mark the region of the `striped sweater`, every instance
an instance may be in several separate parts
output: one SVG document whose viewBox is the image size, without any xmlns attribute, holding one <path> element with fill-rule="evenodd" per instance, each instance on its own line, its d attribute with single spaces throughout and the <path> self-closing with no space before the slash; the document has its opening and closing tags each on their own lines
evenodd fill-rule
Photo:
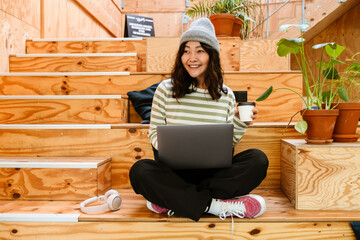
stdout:
<svg viewBox="0 0 360 240">
<path fill-rule="evenodd" d="M 238 143 L 245 132 L 247 125 L 239 120 L 238 116 L 233 113 L 236 108 L 236 103 L 234 95 L 231 89 L 224 85 L 224 86 L 228 91 L 227 95 L 223 93 L 219 100 L 212 100 L 211 96 L 206 89 L 198 89 L 194 92 L 186 94 L 183 98 L 177 100 L 173 98 L 171 89 L 172 87 L 171 79 L 167 79 L 160 83 L 154 95 L 152 106 L 150 126 L 148 134 L 150 141 L 156 150 L 158 147 L 156 126 L 161 125 L 210 124 L 219 123 L 233 123 L 234 127 L 234 131 L 233 144 L 234 146 Z"/>
</svg>

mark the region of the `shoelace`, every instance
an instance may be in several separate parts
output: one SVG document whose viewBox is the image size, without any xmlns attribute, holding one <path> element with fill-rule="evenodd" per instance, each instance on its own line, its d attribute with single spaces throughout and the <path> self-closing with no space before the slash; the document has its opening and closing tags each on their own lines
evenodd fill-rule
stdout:
<svg viewBox="0 0 360 240">
<path fill-rule="evenodd" d="M 246 209 L 244 204 L 242 203 L 244 202 L 223 202 L 221 208 L 222 206 L 222 211 L 220 212 L 219 217 L 221 220 L 225 220 L 227 216 L 231 216 L 232 221 L 231 234 L 232 235 L 234 231 L 234 223 L 233 216 L 239 217 L 240 218 L 244 218 L 245 216 Z M 237 205 L 236 210 L 232 209 L 231 205 Z"/>
<path fill-rule="evenodd" d="M 174 211 L 170 210 L 167 212 L 168 217 L 169 216 L 170 216 L 174 215 Z"/>
</svg>

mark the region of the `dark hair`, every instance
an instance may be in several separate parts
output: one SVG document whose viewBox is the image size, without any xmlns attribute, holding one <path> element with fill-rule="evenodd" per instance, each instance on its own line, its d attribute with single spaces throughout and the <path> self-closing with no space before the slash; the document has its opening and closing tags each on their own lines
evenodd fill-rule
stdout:
<svg viewBox="0 0 360 240">
<path fill-rule="evenodd" d="M 205 83 L 208 87 L 208 91 L 211 96 L 213 100 L 218 100 L 221 96 L 221 92 L 227 93 L 227 89 L 223 88 L 223 72 L 221 68 L 219 53 L 214 49 L 208 45 L 204 43 L 200 42 L 202 47 L 209 55 L 209 60 L 205 75 Z M 178 51 L 173 69 L 171 73 L 172 83 L 172 93 L 173 97 L 177 99 L 183 97 L 187 93 L 195 91 L 197 84 L 197 80 L 189 75 L 187 71 L 184 67 L 182 63 L 181 58 L 184 52 L 185 46 L 187 42 L 183 42 L 180 46 Z M 192 84 L 193 88 L 189 90 L 189 89 Z"/>
</svg>

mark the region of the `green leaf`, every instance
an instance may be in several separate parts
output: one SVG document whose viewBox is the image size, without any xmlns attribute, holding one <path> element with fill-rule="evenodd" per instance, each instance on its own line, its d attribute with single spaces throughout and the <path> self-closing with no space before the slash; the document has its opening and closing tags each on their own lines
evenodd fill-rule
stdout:
<svg viewBox="0 0 360 240">
<path fill-rule="evenodd" d="M 302 31 L 306 31 L 307 28 L 311 26 L 310 25 L 309 23 L 306 23 L 302 24 L 287 24 L 280 26 L 279 31 L 286 31 L 291 27 L 295 27 L 301 30 Z"/>
<path fill-rule="evenodd" d="M 294 129 L 295 127 L 295 130 L 303 134 L 305 134 L 306 131 L 308 127 L 308 125 L 306 121 L 302 120 L 303 121 L 300 121 L 296 123 Z"/>
<path fill-rule="evenodd" d="M 326 106 L 328 105 L 327 103 L 329 103 L 331 98 L 331 91 L 329 90 L 325 91 L 322 93 L 322 102 L 326 103 Z"/>
<path fill-rule="evenodd" d="M 340 87 L 338 91 L 339 97 L 346 102 L 350 102 L 350 101 L 347 91 L 344 87 Z"/>
<path fill-rule="evenodd" d="M 271 94 L 273 90 L 273 86 L 270 86 L 267 90 L 256 99 L 256 101 L 262 101 L 268 98 L 270 94 Z"/>
<path fill-rule="evenodd" d="M 334 79 L 340 79 L 340 77 L 336 68 L 332 67 L 327 67 L 329 68 L 326 68 L 323 72 L 324 77 L 331 80 Z"/>
<path fill-rule="evenodd" d="M 301 38 L 297 38 L 299 39 L 281 39 L 277 44 L 278 47 L 277 50 L 278 55 L 282 57 L 286 56 L 289 54 L 297 54 L 300 50 L 301 46 L 301 42 L 304 40 Z"/>
<path fill-rule="evenodd" d="M 327 62 L 330 64 L 346 64 L 344 62 L 337 60 L 332 58 L 333 59 L 331 59 Z"/>
<path fill-rule="evenodd" d="M 326 44 L 325 49 L 326 53 L 330 56 L 336 59 L 345 49 L 346 48 L 340 45 L 335 44 L 337 43 L 331 43 L 327 45 Z"/>
</svg>

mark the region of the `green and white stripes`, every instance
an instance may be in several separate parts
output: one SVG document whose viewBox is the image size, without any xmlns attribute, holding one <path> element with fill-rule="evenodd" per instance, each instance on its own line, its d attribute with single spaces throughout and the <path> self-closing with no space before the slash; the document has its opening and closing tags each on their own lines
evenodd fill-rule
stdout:
<svg viewBox="0 0 360 240">
<path fill-rule="evenodd" d="M 233 142 L 234 146 L 240 140 L 246 129 L 247 125 L 239 120 L 238 116 L 234 116 L 234 112 L 236 105 L 234 94 L 229 88 L 225 86 L 228 90 L 228 94 L 223 94 L 219 100 L 213 100 L 207 90 L 202 89 L 198 89 L 194 92 L 187 94 L 182 98 L 177 100 L 172 97 L 171 87 L 172 89 L 171 79 L 165 79 L 158 87 L 154 95 L 149 132 L 149 137 L 153 146 L 157 149 L 157 138 L 156 127 L 159 125 L 179 125 L 202 124 L 225 123 L 234 123 L 234 137 Z"/>
</svg>

